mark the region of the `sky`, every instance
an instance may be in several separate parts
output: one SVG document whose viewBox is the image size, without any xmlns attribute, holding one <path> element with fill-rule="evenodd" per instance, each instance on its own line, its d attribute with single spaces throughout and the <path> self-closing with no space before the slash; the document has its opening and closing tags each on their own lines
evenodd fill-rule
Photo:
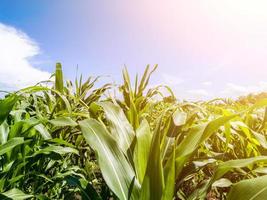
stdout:
<svg viewBox="0 0 267 200">
<path fill-rule="evenodd" d="M 75 78 L 77 66 L 79 71 L 83 76 L 110 75 L 103 78 L 104 82 L 109 81 L 121 82 L 121 71 L 124 66 L 128 67 L 132 77 L 137 73 L 141 73 L 147 64 L 153 65 L 158 63 L 159 67 L 152 78 L 151 85 L 166 84 L 171 86 L 179 99 L 210 99 L 216 97 L 235 97 L 253 92 L 267 91 L 267 0 L 261 0 L 135 0 L 112 0 L 108 1 L 100 0 L 24 0 L 0 0 L 0 90 L 17 89 L 49 78 L 54 69 L 56 62 L 60 61 L 63 65 L 65 77 L 71 79 Z"/>
</svg>

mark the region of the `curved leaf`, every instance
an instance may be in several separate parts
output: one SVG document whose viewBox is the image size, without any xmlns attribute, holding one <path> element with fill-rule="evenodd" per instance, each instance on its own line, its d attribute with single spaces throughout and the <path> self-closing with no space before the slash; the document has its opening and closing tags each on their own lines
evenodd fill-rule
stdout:
<svg viewBox="0 0 267 200">
<path fill-rule="evenodd" d="M 99 165 L 102 172 L 104 178 L 107 184 L 110 188 L 119 198 L 119 199 L 126 200 L 128 199 L 128 194 L 131 183 L 135 175 L 134 171 L 132 167 L 125 157 L 123 153 L 119 147 L 116 141 L 101 123 L 93 119 L 87 119 L 79 122 L 81 129 L 86 141 L 97 153 Z M 132 192 L 131 199 L 138 199 L 138 193 L 139 185 L 136 181 Z"/>
<path fill-rule="evenodd" d="M 140 125 L 136 131 L 136 144 L 134 150 L 134 162 L 137 175 L 137 177 L 140 183 L 142 183 L 144 178 L 147 166 L 148 159 L 149 157 L 150 149 L 152 138 L 152 133 L 150 132 L 150 128 L 148 122 L 145 120 L 143 120 Z"/>
<path fill-rule="evenodd" d="M 32 195 L 30 195 L 26 194 L 20 190 L 15 188 L 12 189 L 1 194 L 2 195 L 6 197 L 7 197 L 7 199 L 17 200 L 21 200 L 28 199 L 34 196 Z"/>
<path fill-rule="evenodd" d="M 0 125 L 4 122 L 6 118 L 11 111 L 13 107 L 17 101 L 18 100 L 18 96 L 14 95 L 12 95 L 2 100 L 0 100 Z"/>
<path fill-rule="evenodd" d="M 9 127 L 7 123 L 6 122 L 6 121 L 0 125 L 0 144 L 3 144 L 7 142 L 8 135 L 9 133 Z"/>
<path fill-rule="evenodd" d="M 153 136 L 151 145 L 147 167 L 144 179 L 142 184 L 141 191 L 141 199 L 144 200 L 148 199 L 159 200 L 162 198 L 164 186 L 164 178 L 162 162 L 161 155 L 160 147 L 161 139 L 161 132 L 162 118 L 158 121 L 158 125 Z"/>
<path fill-rule="evenodd" d="M 191 128 L 191 129 L 184 140 L 180 143 L 176 149 L 176 178 L 180 173 L 184 165 L 188 159 L 197 148 L 197 147 L 214 133 L 219 127 L 223 125 L 230 120 L 236 117 L 238 115 L 229 115 L 231 116 L 226 116 L 220 117 L 207 123 L 198 125 Z"/>
<path fill-rule="evenodd" d="M 115 137 L 117 142 L 119 146 L 123 151 L 126 154 L 133 140 L 135 135 L 134 131 L 132 127 L 129 123 L 122 109 L 118 106 L 117 106 L 110 102 L 100 102 L 102 103 L 98 103 L 104 110 L 106 117 L 109 122 L 109 127 L 111 131 L 111 134 Z"/>
<path fill-rule="evenodd" d="M 67 147 L 58 146 L 50 145 L 52 146 L 45 147 L 45 148 L 35 152 L 32 156 L 35 156 L 41 154 L 48 154 L 52 152 L 59 154 L 63 154 L 72 153 L 79 155 L 78 150 L 74 149 L 75 148 Z"/>
<path fill-rule="evenodd" d="M 175 175 L 175 150 L 176 146 L 175 143 L 174 143 L 172 155 L 170 156 L 164 169 L 164 177 L 165 185 L 163 193 L 163 196 L 161 200 L 169 200 L 173 198 L 174 191 L 175 187 L 175 180 L 176 182 Z"/>
<path fill-rule="evenodd" d="M 244 159 L 240 159 L 227 161 L 220 164 L 214 174 L 213 180 L 216 180 L 222 177 L 224 174 L 233 169 L 236 169 L 248 166 L 249 165 L 253 164 L 257 162 L 266 162 L 267 160 L 267 156 L 257 156 L 259 157 L 255 157 Z"/>
<path fill-rule="evenodd" d="M 73 120 L 69 117 L 60 117 L 50 120 L 48 121 L 55 126 L 77 126 L 78 124 Z"/>
<path fill-rule="evenodd" d="M 266 199 L 267 195 L 267 175 L 261 177 L 245 180 L 239 182 L 233 185 L 227 197 L 227 200 L 236 200 L 240 199 L 245 200 L 262 200 Z"/>
<path fill-rule="evenodd" d="M 0 146 L 0 156 L 8 152 L 14 148 L 15 147 L 19 145 L 24 143 L 24 138 L 22 137 L 15 137 L 17 138 L 13 138 L 8 141 L 5 143 L 1 145 Z"/>
</svg>

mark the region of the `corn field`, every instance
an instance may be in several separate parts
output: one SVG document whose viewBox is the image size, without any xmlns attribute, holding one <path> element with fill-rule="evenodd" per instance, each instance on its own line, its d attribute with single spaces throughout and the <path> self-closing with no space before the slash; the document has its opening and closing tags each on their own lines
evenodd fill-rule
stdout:
<svg viewBox="0 0 267 200">
<path fill-rule="evenodd" d="M 209 101 L 192 102 L 179 100 L 168 86 L 160 86 L 149 88 L 150 77 L 158 66 L 152 68 L 147 66 L 141 78 L 131 79 L 127 69 L 122 70 L 123 83 L 118 86 L 107 82 L 101 87 L 95 86 L 101 77 L 90 77 L 84 81 L 81 76 L 72 81 L 64 80 L 61 64 L 57 63 L 55 71 L 50 80 L 10 93 L 3 93 L 3 97 L 0 101 L 0 199 L 36 199 L 41 200 L 54 199 L 117 200 L 205 200 L 217 200 L 221 199 L 236 200 L 262 200 L 267 199 L 267 143 L 266 139 L 267 123 L 267 95 L 252 95 L 235 100 L 227 99 L 216 99 Z"/>
</svg>

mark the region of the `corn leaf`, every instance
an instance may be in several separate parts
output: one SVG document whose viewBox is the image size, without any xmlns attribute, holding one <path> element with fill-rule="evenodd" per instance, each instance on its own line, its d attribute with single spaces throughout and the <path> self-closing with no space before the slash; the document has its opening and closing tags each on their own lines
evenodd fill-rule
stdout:
<svg viewBox="0 0 267 200">
<path fill-rule="evenodd" d="M 9 127 L 7 123 L 5 122 L 1 124 L 0 127 L 0 144 L 3 144 L 7 142 L 7 140 L 9 132 Z"/>
<path fill-rule="evenodd" d="M 69 117 L 60 117 L 50 120 L 48 121 L 55 126 L 77 126 L 78 124 L 73 120 Z"/>
<path fill-rule="evenodd" d="M 128 199 L 128 189 L 130 188 L 132 181 L 135 176 L 134 170 L 133 169 L 125 157 L 122 151 L 119 147 L 116 141 L 107 131 L 105 127 L 100 123 L 93 119 L 87 119 L 79 122 L 81 129 L 87 143 L 96 151 L 100 168 L 104 178 L 107 184 L 113 192 L 117 195 L 119 199 L 126 200 Z M 138 193 L 139 183 L 135 182 L 134 188 L 130 199 L 138 199 Z"/>
<path fill-rule="evenodd" d="M 231 170 L 234 169 L 242 168 L 255 163 L 260 162 L 267 162 L 267 156 L 257 156 L 259 157 L 255 157 L 243 159 L 230 160 L 222 163 L 220 164 L 215 172 L 213 179 L 214 180 L 216 180 L 220 178 L 226 173 Z"/>
<path fill-rule="evenodd" d="M 264 176 L 255 178 L 241 181 L 233 185 L 227 197 L 227 200 L 236 200 L 240 199 L 245 200 L 262 200 L 266 199 L 267 195 L 267 177 L 266 175 Z"/>
<path fill-rule="evenodd" d="M 164 186 L 163 168 L 162 163 L 160 147 L 161 139 L 161 130 L 162 120 L 160 119 L 157 127 L 153 136 L 149 155 L 149 159 L 148 162 L 145 176 L 142 184 L 141 191 L 141 199 L 144 200 L 148 199 L 159 200 L 162 198 Z"/>
<path fill-rule="evenodd" d="M 21 200 L 28 199 L 33 197 L 33 195 L 26 194 L 20 190 L 16 188 L 14 188 L 1 194 L 2 196 L 6 197 L 6 199 L 6 200 L 10 199 L 15 200 Z M 5 200 L 5 198 L 3 199 L 4 200 Z"/>
<path fill-rule="evenodd" d="M 189 158 L 199 145 L 212 135 L 219 127 L 223 125 L 227 122 L 237 116 L 235 115 L 232 115 L 228 116 L 224 116 L 216 119 L 208 123 L 201 124 L 193 127 L 191 129 L 188 133 L 187 137 L 180 143 L 176 149 L 176 177 L 179 175 L 182 170 L 184 165 Z"/>
<path fill-rule="evenodd" d="M 143 120 L 140 125 L 138 129 L 136 131 L 136 144 L 134 150 L 134 162 L 137 175 L 137 177 L 140 183 L 142 183 L 144 178 L 147 166 L 148 159 L 149 157 L 150 149 L 152 138 L 152 133 L 150 132 L 150 128 L 148 122 L 145 120 Z"/>
<path fill-rule="evenodd" d="M 169 200 L 173 198 L 175 186 L 175 180 L 176 182 L 175 175 L 175 150 L 176 146 L 174 142 L 173 150 L 172 154 L 168 160 L 166 165 L 164 169 L 164 175 L 165 187 L 163 193 L 162 200 Z"/>
<path fill-rule="evenodd" d="M 100 102 L 102 103 L 98 103 L 104 110 L 107 119 L 109 123 L 109 127 L 113 136 L 115 136 L 116 140 L 117 141 L 119 146 L 123 151 L 126 154 L 134 138 L 135 134 L 132 127 L 129 123 L 123 111 L 120 107 L 115 105 L 110 102 Z"/>
<path fill-rule="evenodd" d="M 7 116 L 8 116 L 16 102 L 17 102 L 18 98 L 16 95 L 12 95 L 2 100 L 0 100 L 0 125 L 4 122 Z"/>
<path fill-rule="evenodd" d="M 38 124 L 33 127 L 41 134 L 44 139 L 51 139 L 52 138 L 50 134 L 43 124 Z"/>
<path fill-rule="evenodd" d="M 69 147 L 65 147 L 52 145 L 47 147 L 46 147 L 40 150 L 35 152 L 31 157 L 33 157 L 40 154 L 50 154 L 52 152 L 59 154 L 63 154 L 72 153 L 78 155 L 79 155 L 78 151 L 76 149 Z"/>
<path fill-rule="evenodd" d="M 10 151 L 15 147 L 19 145 L 24 143 L 24 138 L 22 137 L 15 137 L 17 138 L 13 138 L 9 140 L 5 143 L 1 145 L 0 146 L 0 156 Z"/>
</svg>

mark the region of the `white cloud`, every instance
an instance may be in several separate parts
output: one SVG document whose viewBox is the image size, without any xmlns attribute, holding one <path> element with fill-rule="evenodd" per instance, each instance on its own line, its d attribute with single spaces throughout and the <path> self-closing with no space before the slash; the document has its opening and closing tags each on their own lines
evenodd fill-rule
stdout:
<svg viewBox="0 0 267 200">
<path fill-rule="evenodd" d="M 212 84 L 212 82 L 210 81 L 209 81 L 202 82 L 202 85 L 207 86 L 211 86 Z"/>
<path fill-rule="evenodd" d="M 190 90 L 187 92 L 187 96 L 189 100 L 203 100 L 211 98 L 211 96 L 208 91 L 207 91 L 204 89 L 192 89 L 194 90 Z"/>
<path fill-rule="evenodd" d="M 191 86 L 189 81 L 185 81 L 185 79 L 182 79 L 173 75 L 167 74 L 162 74 L 162 79 L 164 84 L 166 84 L 171 87 L 171 88 L 177 97 L 178 99 L 182 99 L 195 101 L 202 100 L 207 100 L 219 97 L 224 98 L 235 98 L 253 93 L 267 92 L 267 82 L 260 82 L 253 84 L 246 84 L 248 85 L 242 84 L 230 83 L 222 84 L 220 88 L 221 88 L 221 91 L 218 87 L 217 88 L 215 83 L 211 81 L 204 81 L 199 83 L 197 87 L 193 87 Z"/>
<path fill-rule="evenodd" d="M 24 33 L 20 31 L 13 27 L 5 25 L 0 23 L 0 89 L 16 89 L 28 86 L 36 83 L 43 80 L 47 80 L 51 75 L 47 72 L 43 71 L 34 67 L 30 63 L 28 59 L 39 54 L 40 52 L 38 45 L 30 38 Z"/>
<path fill-rule="evenodd" d="M 241 85 L 230 83 L 227 84 L 225 89 L 220 93 L 220 96 L 227 97 L 231 97 L 233 98 L 244 95 L 247 95 L 251 93 L 255 93 L 266 92 L 267 90 L 267 82 L 260 82 L 254 85 Z"/>
<path fill-rule="evenodd" d="M 165 73 L 163 73 L 162 76 L 164 84 L 170 85 L 172 86 L 179 85 L 184 82 L 184 80 L 176 76 Z"/>
</svg>

